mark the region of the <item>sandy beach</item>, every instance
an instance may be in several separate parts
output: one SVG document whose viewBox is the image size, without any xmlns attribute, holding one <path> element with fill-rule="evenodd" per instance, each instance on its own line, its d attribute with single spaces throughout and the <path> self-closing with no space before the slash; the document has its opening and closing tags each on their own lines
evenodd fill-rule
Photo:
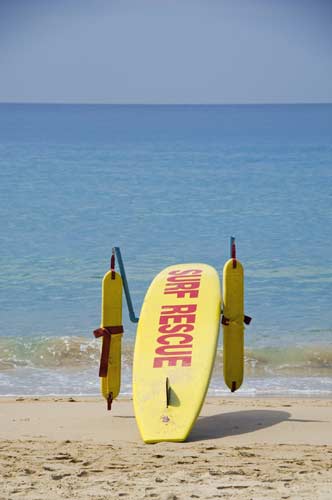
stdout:
<svg viewBox="0 0 332 500">
<path fill-rule="evenodd" d="M 52 499 L 69 498 L 76 499 L 145 498 L 169 500 L 196 498 L 255 499 L 330 499 L 332 488 L 332 401 L 321 399 L 276 399 L 210 398 L 206 402 L 188 441 L 184 443 L 161 443 L 149 446 L 142 442 L 136 425 L 131 401 L 122 399 L 115 402 L 112 412 L 107 412 L 103 401 L 98 398 L 4 398 L 0 400 L 0 436 L 1 440 L 0 499 Z"/>
</svg>

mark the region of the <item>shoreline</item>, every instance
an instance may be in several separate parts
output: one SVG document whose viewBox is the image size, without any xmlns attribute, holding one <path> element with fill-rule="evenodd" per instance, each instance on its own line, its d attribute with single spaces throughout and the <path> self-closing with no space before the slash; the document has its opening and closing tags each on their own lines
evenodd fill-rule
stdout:
<svg viewBox="0 0 332 500">
<path fill-rule="evenodd" d="M 311 393 L 305 394 L 272 394 L 274 393 L 247 394 L 238 393 L 234 394 L 229 393 L 218 395 L 212 395 L 208 394 L 205 399 L 203 406 L 209 400 L 226 400 L 235 401 L 236 399 L 252 401 L 253 400 L 264 400 L 269 399 L 276 400 L 292 400 L 296 401 L 309 400 L 332 400 L 332 393 L 328 392 L 325 394 L 315 394 Z M 20 400 L 29 401 L 50 401 L 59 400 L 57 401 L 67 400 L 73 398 L 78 401 L 103 401 L 103 397 L 98 394 L 69 394 L 52 394 L 46 395 L 34 394 L 0 395 L 0 401 L 16 401 Z M 115 401 L 132 401 L 132 394 L 120 394 Z"/>
</svg>

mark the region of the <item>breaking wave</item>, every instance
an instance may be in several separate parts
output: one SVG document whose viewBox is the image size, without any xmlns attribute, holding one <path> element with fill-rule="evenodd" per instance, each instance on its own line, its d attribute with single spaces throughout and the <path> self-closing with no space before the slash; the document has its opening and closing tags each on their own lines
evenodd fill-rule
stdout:
<svg viewBox="0 0 332 500">
<path fill-rule="evenodd" d="M 42 369 L 61 369 L 80 370 L 98 365 L 100 354 L 100 340 L 90 339 L 77 336 L 63 336 L 61 337 L 9 337 L 0 339 L 0 372 L 26 367 Z M 252 377 L 273 376 L 277 374 L 284 375 L 313 376 L 327 376 L 332 375 L 332 345 L 305 345 L 301 346 L 280 348 L 268 348 L 246 349 L 245 354 L 245 366 L 246 376 Z M 122 360 L 124 367 L 130 368 L 132 364 L 134 345 L 132 340 L 125 339 L 123 343 Z M 218 349 L 217 355 L 216 366 L 222 364 L 222 349 Z"/>
</svg>

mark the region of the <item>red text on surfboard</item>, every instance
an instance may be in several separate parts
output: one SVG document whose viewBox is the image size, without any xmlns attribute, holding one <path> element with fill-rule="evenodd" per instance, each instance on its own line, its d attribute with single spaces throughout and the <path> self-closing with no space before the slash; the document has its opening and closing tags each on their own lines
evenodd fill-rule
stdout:
<svg viewBox="0 0 332 500">
<path fill-rule="evenodd" d="M 187 367 L 191 366 L 193 343 L 194 338 L 193 335 L 195 327 L 197 306 L 196 304 L 175 304 L 171 305 L 162 305 L 160 315 L 158 333 L 160 334 L 157 339 L 157 346 L 155 350 L 154 368 L 159 368 L 165 366 L 180 366 Z M 183 271 L 177 270 L 170 272 L 167 279 L 164 294 L 175 294 L 177 299 L 183 298 L 187 296 L 191 298 L 198 297 L 200 282 L 202 271 L 197 269 Z"/>
<path fill-rule="evenodd" d="M 200 280 L 202 271 L 197 269 L 193 269 L 191 270 L 182 270 L 184 271 L 177 270 L 171 271 L 168 276 L 164 293 L 166 295 L 172 294 L 179 298 L 189 297 L 190 298 L 197 298 L 199 293 Z"/>
</svg>

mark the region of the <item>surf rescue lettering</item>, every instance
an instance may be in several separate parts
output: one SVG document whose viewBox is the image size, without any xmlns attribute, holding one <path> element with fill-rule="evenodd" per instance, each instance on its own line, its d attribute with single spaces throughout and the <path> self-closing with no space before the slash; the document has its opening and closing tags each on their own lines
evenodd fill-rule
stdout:
<svg viewBox="0 0 332 500">
<path fill-rule="evenodd" d="M 193 332 L 195 328 L 197 304 L 175 304 L 173 305 L 163 305 L 161 309 L 158 332 L 161 334 L 157 339 L 158 346 L 155 350 L 156 357 L 154 359 L 153 368 L 159 368 L 165 366 L 175 366 L 179 364 L 184 367 L 191 366 L 193 339 Z M 198 297 L 202 270 L 196 269 L 188 270 L 174 270 L 169 273 L 164 291 L 164 295 L 172 295 L 178 299 Z"/>
</svg>

